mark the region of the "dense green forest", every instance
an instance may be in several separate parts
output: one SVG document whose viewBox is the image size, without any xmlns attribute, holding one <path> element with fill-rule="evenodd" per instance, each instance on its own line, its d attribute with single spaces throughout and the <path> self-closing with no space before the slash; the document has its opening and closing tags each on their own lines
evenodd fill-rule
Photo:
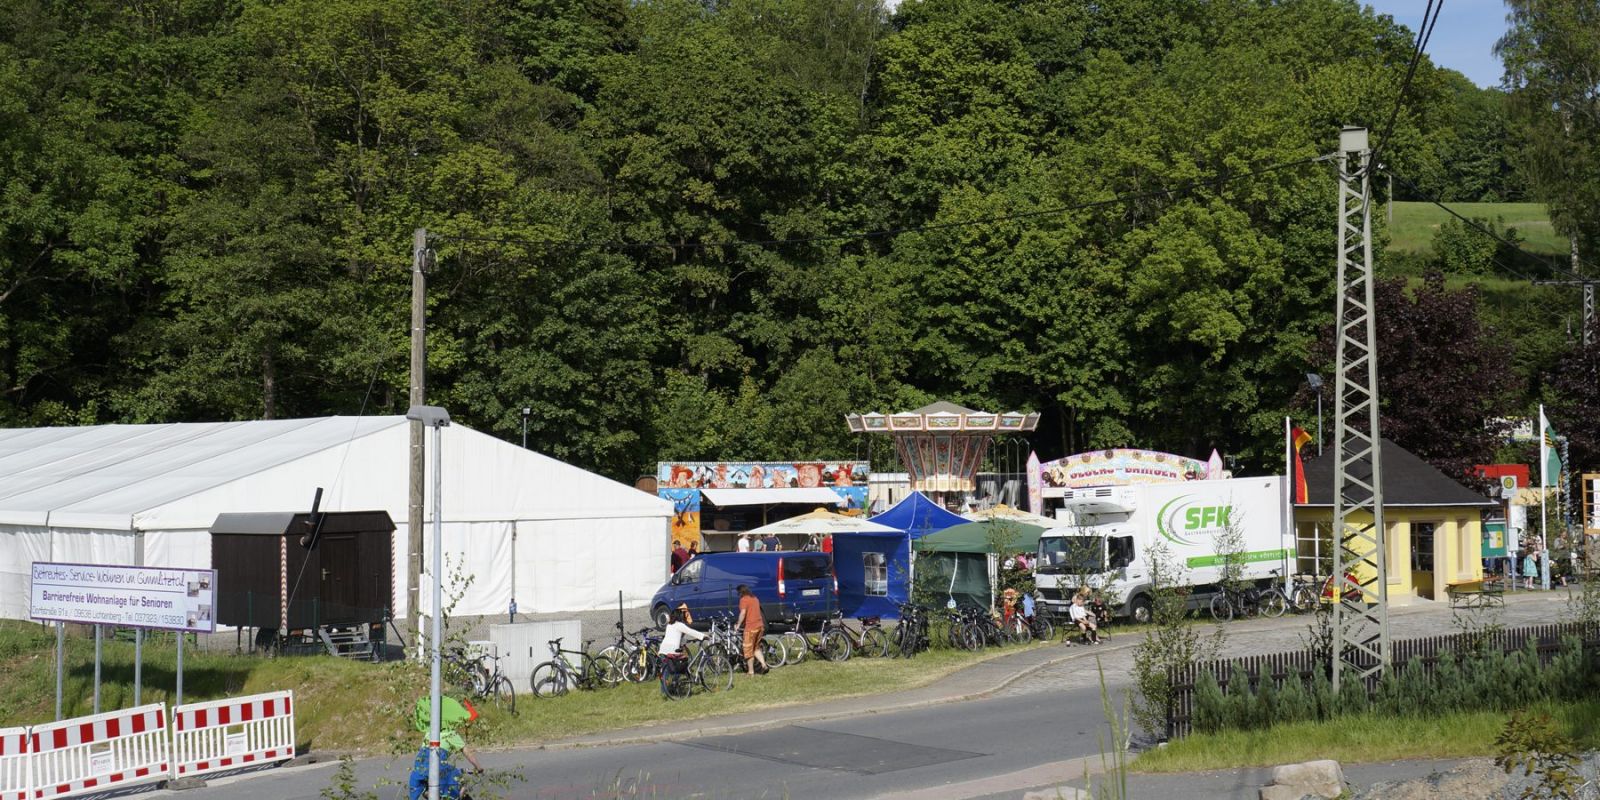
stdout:
<svg viewBox="0 0 1600 800">
<path fill-rule="evenodd" d="M 1043 458 L 1097 446 L 1138 445 L 1202 456 L 1214 446 L 1260 465 L 1276 458 L 1283 415 L 1313 416 L 1304 373 L 1328 370 L 1334 255 L 1334 174 L 1324 155 L 1345 123 L 1385 129 L 1414 46 L 1412 32 L 1343 0 L 905 0 L 892 12 L 875 0 L 0 0 L 0 424 L 11 426 L 397 413 L 406 406 L 411 231 L 428 228 L 436 258 L 429 289 L 429 398 L 467 424 L 515 440 L 528 405 L 532 447 L 626 480 L 659 458 L 834 457 L 857 450 L 840 417 L 848 411 L 901 410 L 939 397 L 981 408 L 1043 412 L 1033 444 Z M 1475 271 L 1448 247 L 1386 264 L 1397 321 L 1386 424 L 1441 464 L 1486 457 L 1482 418 L 1526 412 L 1535 401 L 1588 403 L 1550 378 L 1583 357 L 1542 308 L 1571 294 L 1521 295 L 1491 314 L 1476 289 L 1420 275 L 1437 270 L 1504 280 L 1493 244 Z M 1384 147 L 1399 199 L 1542 200 L 1518 160 L 1528 148 L 1509 96 L 1422 62 Z M 1519 272 L 1561 268 L 1517 262 Z"/>
</svg>

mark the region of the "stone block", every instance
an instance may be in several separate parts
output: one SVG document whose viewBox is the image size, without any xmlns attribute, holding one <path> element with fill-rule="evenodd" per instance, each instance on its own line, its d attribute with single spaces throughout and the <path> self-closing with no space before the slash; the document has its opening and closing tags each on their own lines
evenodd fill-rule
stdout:
<svg viewBox="0 0 1600 800">
<path fill-rule="evenodd" d="M 1333 760 L 1318 760 L 1296 764 L 1284 765 L 1273 768 L 1272 784 L 1281 785 L 1316 786 L 1325 786 L 1329 785 L 1342 786 L 1344 781 L 1339 763 Z"/>
</svg>

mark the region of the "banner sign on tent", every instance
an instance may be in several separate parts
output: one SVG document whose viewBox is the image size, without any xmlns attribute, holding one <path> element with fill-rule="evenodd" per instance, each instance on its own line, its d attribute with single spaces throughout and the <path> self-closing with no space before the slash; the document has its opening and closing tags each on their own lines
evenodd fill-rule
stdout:
<svg viewBox="0 0 1600 800">
<path fill-rule="evenodd" d="M 791 489 L 828 488 L 841 498 L 840 512 L 849 515 L 863 514 L 866 509 L 870 468 L 869 462 L 840 462 L 804 461 L 800 462 L 658 462 L 656 475 L 658 496 L 673 503 L 672 536 L 675 546 L 701 542 L 701 489 Z"/>
<path fill-rule="evenodd" d="M 1041 464 L 1039 470 L 1045 496 L 1061 496 L 1060 489 L 1180 482 L 1205 478 L 1208 470 L 1207 462 L 1162 452 L 1117 448 L 1076 454 Z"/>
<path fill-rule="evenodd" d="M 39 621 L 54 621 L 210 633 L 215 631 L 214 600 L 216 585 L 216 570 L 36 562 L 32 566 L 30 618 Z"/>
</svg>

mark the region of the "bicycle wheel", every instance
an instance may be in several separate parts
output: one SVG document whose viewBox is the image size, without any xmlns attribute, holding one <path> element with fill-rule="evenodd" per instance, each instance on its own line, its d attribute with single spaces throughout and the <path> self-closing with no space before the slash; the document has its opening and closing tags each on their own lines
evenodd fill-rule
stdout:
<svg viewBox="0 0 1600 800">
<path fill-rule="evenodd" d="M 700 662 L 696 670 L 696 682 L 709 694 L 731 689 L 734 681 L 732 664 L 726 656 L 720 653 L 709 653 Z"/>
<path fill-rule="evenodd" d="M 617 685 L 610 680 L 611 676 L 620 674 L 611 660 L 605 657 L 585 655 L 583 659 L 583 668 L 578 680 L 578 684 L 580 688 L 591 690 Z"/>
<path fill-rule="evenodd" d="M 659 679 L 662 695 L 669 700 L 680 700 L 688 697 L 692 689 L 693 679 L 687 672 L 687 666 L 685 665 L 674 671 L 663 670 L 659 672 Z"/>
<path fill-rule="evenodd" d="M 1214 620 L 1224 622 L 1232 620 L 1234 616 L 1234 607 L 1226 593 L 1219 593 L 1213 596 L 1209 606 L 1210 613 Z"/>
<path fill-rule="evenodd" d="M 780 641 L 777 637 L 763 636 L 760 642 L 761 653 L 768 669 L 782 667 L 784 663 L 784 653 Z"/>
<path fill-rule="evenodd" d="M 848 636 L 838 630 L 827 630 L 820 637 L 819 647 L 826 660 L 837 663 L 846 661 L 851 657 L 852 647 Z"/>
<path fill-rule="evenodd" d="M 1288 601 L 1281 589 L 1273 588 L 1261 593 L 1258 598 L 1258 606 L 1262 615 L 1269 618 L 1279 618 L 1287 611 Z"/>
<path fill-rule="evenodd" d="M 1032 624 L 1031 629 L 1032 636 L 1039 641 L 1046 642 L 1053 640 L 1055 633 L 1054 626 L 1050 619 L 1043 616 L 1036 616 Z"/>
<path fill-rule="evenodd" d="M 625 649 L 616 645 L 612 645 L 605 648 L 595 657 L 597 662 L 604 660 L 606 667 L 604 672 L 601 676 L 603 683 L 609 686 L 619 685 L 625 678 L 628 655 Z"/>
<path fill-rule="evenodd" d="M 889 639 L 887 635 L 881 628 L 873 627 L 865 629 L 862 633 L 859 650 L 863 656 L 880 658 L 887 657 L 889 653 Z"/>
<path fill-rule="evenodd" d="M 804 635 L 796 631 L 790 631 L 783 634 L 781 638 L 785 654 L 785 664 L 800 664 L 805 660 L 810 648 L 809 642 Z"/>
<path fill-rule="evenodd" d="M 538 697 L 544 698 L 553 697 L 566 694 L 570 689 L 568 677 L 566 671 L 560 668 L 555 662 L 551 661 L 536 666 L 531 675 L 530 681 L 534 694 Z"/>
<path fill-rule="evenodd" d="M 1308 586 L 1302 585 L 1295 588 L 1292 603 L 1294 610 L 1298 613 L 1306 613 L 1315 609 L 1320 599 L 1316 590 Z"/>
<path fill-rule="evenodd" d="M 987 634 L 979 623 L 970 623 L 962 628 L 960 647 L 965 650 L 974 652 L 983 650 L 987 645 Z"/>
<path fill-rule="evenodd" d="M 515 704 L 515 696 L 513 685 L 508 677 L 499 674 L 489 688 L 488 697 L 496 706 L 514 715 L 516 711 Z"/>
</svg>

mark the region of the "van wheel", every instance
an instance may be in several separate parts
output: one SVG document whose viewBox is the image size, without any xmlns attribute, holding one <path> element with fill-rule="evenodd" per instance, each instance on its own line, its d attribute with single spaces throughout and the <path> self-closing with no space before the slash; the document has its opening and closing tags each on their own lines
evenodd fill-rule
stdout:
<svg viewBox="0 0 1600 800">
<path fill-rule="evenodd" d="M 1141 595 L 1132 599 L 1129 604 L 1129 614 L 1131 621 L 1137 624 L 1146 624 L 1152 621 L 1152 603 L 1149 595 Z"/>
<path fill-rule="evenodd" d="M 664 630 L 670 622 L 670 612 L 666 605 L 662 604 L 658 604 L 652 611 L 652 616 L 655 626 L 658 630 Z"/>
</svg>

